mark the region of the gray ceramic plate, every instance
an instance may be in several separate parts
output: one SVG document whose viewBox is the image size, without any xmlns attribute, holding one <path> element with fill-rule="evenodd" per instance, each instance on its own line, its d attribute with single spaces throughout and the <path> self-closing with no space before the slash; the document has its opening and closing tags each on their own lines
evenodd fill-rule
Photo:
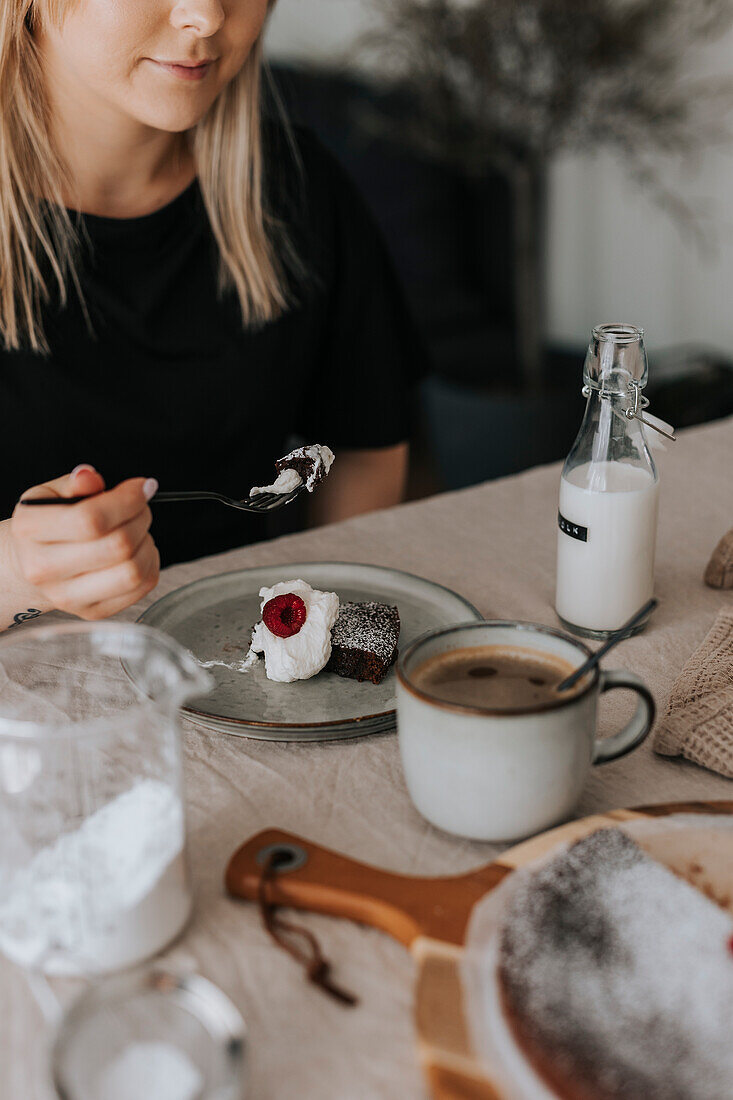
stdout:
<svg viewBox="0 0 733 1100">
<path fill-rule="evenodd" d="M 139 621 L 164 631 L 190 650 L 201 661 L 221 660 L 234 663 L 247 653 L 252 626 L 260 618 L 259 589 L 285 580 L 302 579 L 318 589 L 336 591 L 343 601 L 375 600 L 398 606 L 401 619 L 400 649 L 430 628 L 482 618 L 470 603 L 448 589 L 411 574 L 369 565 L 333 562 L 320 562 L 267 566 L 229 573 L 193 582 L 162 598 L 143 613 Z M 183 710 L 200 725 L 218 731 L 263 739 L 296 741 L 335 739 L 385 732 L 395 728 L 395 670 L 391 670 L 380 685 L 362 684 L 324 672 L 310 680 L 288 684 L 273 683 L 266 678 L 262 661 L 244 674 L 218 666 L 210 670 L 217 684 L 211 694 L 191 701 Z"/>
</svg>

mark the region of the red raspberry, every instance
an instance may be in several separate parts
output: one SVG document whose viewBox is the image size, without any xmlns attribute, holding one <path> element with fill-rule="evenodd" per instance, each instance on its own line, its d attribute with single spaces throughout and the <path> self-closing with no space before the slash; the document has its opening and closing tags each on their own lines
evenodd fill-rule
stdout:
<svg viewBox="0 0 733 1100">
<path fill-rule="evenodd" d="M 288 638 L 297 634 L 305 623 L 307 616 L 306 606 L 303 600 L 297 595 L 293 593 L 287 593 L 273 598 L 265 604 L 262 614 L 264 623 L 273 635 L 282 638 Z"/>
</svg>

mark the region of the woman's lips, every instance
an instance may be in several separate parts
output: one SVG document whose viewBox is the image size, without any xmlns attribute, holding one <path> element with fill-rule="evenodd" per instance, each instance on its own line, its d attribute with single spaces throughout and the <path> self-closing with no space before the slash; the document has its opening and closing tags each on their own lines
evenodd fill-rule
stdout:
<svg viewBox="0 0 733 1100">
<path fill-rule="evenodd" d="M 179 79 L 186 81 L 202 81 L 206 76 L 214 64 L 214 60 L 206 62 L 193 64 L 184 62 L 173 62 L 154 60 L 155 65 Z"/>
</svg>

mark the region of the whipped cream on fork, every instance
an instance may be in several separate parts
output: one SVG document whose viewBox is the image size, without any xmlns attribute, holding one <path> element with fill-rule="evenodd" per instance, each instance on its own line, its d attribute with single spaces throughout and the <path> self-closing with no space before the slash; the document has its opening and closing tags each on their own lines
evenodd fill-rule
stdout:
<svg viewBox="0 0 733 1100">
<path fill-rule="evenodd" d="M 279 472 L 275 481 L 271 485 L 254 487 L 250 491 L 250 497 L 270 493 L 282 495 L 292 492 L 305 482 L 307 492 L 312 493 L 317 485 L 328 475 L 335 458 L 331 449 L 325 445 L 315 444 L 296 449 L 276 462 L 276 468 Z"/>
<path fill-rule="evenodd" d="M 290 493 L 299 487 L 304 481 L 295 469 L 289 468 L 281 472 L 273 483 L 267 486 L 253 487 L 249 492 L 250 497 L 271 493 L 282 495 Z"/>
</svg>

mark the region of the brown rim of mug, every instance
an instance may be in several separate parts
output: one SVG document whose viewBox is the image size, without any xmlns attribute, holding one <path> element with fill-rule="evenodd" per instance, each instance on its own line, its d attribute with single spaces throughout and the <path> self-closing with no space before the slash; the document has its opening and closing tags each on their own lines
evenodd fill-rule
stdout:
<svg viewBox="0 0 733 1100">
<path fill-rule="evenodd" d="M 559 629 L 527 621 L 511 620 L 493 620 L 477 621 L 473 620 L 426 632 L 418 638 L 400 655 L 396 669 L 398 683 L 407 691 L 420 700 L 450 712 L 492 717 L 522 717 L 561 709 L 580 700 L 596 687 L 600 678 L 600 671 L 597 665 L 593 670 L 588 683 L 582 690 L 572 694 L 568 698 L 519 709 L 503 709 L 448 702 L 417 687 L 410 682 L 403 668 L 414 652 L 425 641 L 458 631 L 484 627 L 516 629 L 531 634 L 539 633 L 553 636 L 568 642 L 591 658 L 593 652 L 584 642 Z M 468 647 L 460 646 L 455 649 Z"/>
</svg>

